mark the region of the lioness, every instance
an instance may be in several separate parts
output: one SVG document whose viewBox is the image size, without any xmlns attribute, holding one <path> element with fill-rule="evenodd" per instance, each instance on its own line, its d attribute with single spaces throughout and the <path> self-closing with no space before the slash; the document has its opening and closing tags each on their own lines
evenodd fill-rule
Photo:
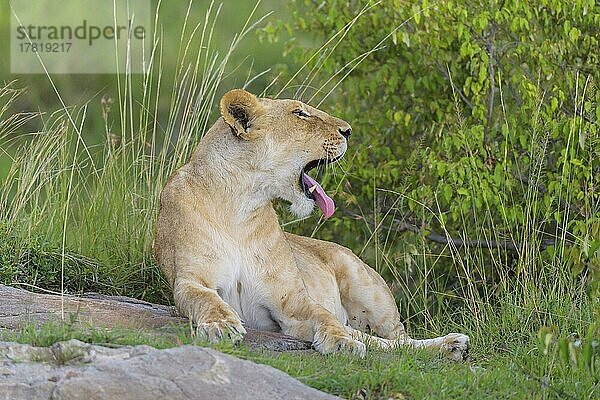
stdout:
<svg viewBox="0 0 600 400">
<path fill-rule="evenodd" d="M 334 162 L 344 155 L 352 127 L 347 123 L 299 101 L 258 98 L 247 91 L 236 89 L 225 94 L 220 101 L 221 116 L 203 137 L 189 161 L 171 176 L 161 194 L 154 249 L 156 259 L 172 287 L 175 303 L 179 310 L 196 324 L 197 332 L 211 341 L 217 341 L 226 336 L 237 341 L 246 333 L 244 326 L 260 330 L 277 331 L 312 342 L 315 349 L 324 354 L 336 351 L 347 351 L 364 356 L 366 341 L 387 349 L 402 345 L 437 348 L 447 352 L 455 359 L 461 359 L 468 349 L 469 337 L 454 333 L 434 339 L 414 340 L 406 334 L 392 294 L 381 276 L 346 248 L 336 244 L 283 232 L 272 204 L 273 199 L 280 198 L 291 202 L 291 211 L 300 217 L 308 216 L 316 203 L 327 218 L 334 212 L 334 202 L 308 173 L 315 166 Z"/>
</svg>

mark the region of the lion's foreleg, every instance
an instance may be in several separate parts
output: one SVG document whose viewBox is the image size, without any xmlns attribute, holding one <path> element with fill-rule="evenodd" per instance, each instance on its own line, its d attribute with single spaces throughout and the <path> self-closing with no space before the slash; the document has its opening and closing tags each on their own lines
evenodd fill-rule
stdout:
<svg viewBox="0 0 600 400">
<path fill-rule="evenodd" d="M 238 315 L 235 310 L 221 299 L 215 290 L 204 286 L 195 280 L 187 278 L 176 278 L 173 290 L 175 304 L 181 313 L 188 317 L 196 326 L 196 333 L 200 336 L 212 342 L 217 342 L 223 338 L 228 337 L 235 341 L 240 341 L 246 332 Z"/>
</svg>

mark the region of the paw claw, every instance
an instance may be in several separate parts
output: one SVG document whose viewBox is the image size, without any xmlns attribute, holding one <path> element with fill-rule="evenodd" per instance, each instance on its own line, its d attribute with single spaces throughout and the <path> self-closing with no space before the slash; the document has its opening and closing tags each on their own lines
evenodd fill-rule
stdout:
<svg viewBox="0 0 600 400">
<path fill-rule="evenodd" d="M 456 362 L 463 361 L 467 359 L 470 346 L 470 340 L 468 336 L 463 334 L 457 333 L 450 333 L 444 337 L 444 343 L 441 347 L 442 351 L 446 352 L 451 359 Z"/>
<path fill-rule="evenodd" d="M 329 354 L 335 352 L 343 352 L 359 356 L 360 358 L 364 358 L 366 353 L 366 347 L 364 343 L 353 339 L 349 336 L 318 335 L 320 336 L 315 338 L 313 345 L 314 349 L 323 354 Z"/>
<path fill-rule="evenodd" d="M 196 332 L 197 337 L 207 341 L 213 344 L 217 343 L 225 339 L 237 343 L 241 341 L 246 333 L 246 331 L 240 321 L 236 321 L 221 320 L 219 321 L 197 323 Z"/>
</svg>

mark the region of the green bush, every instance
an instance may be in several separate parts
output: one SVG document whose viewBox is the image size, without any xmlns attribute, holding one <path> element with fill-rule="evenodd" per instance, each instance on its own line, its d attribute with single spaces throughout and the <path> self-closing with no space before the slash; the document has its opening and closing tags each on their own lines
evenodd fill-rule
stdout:
<svg viewBox="0 0 600 400">
<path fill-rule="evenodd" d="M 174 24 L 171 19 L 158 18 L 153 50 L 162 57 L 147 58 L 145 75 L 126 74 L 113 77 L 120 82 L 118 95 L 105 95 L 96 102 L 49 112 L 31 113 L 22 111 L 24 91 L 16 81 L 0 83 L 0 259 L 0 278 L 2 283 L 32 285 L 46 290 L 73 292 L 91 291 L 132 296 L 150 301 L 169 302 L 171 295 L 166 281 L 153 261 L 151 251 L 159 194 L 167 178 L 186 161 L 201 136 L 212 123 L 216 110 L 213 106 L 222 88 L 223 81 L 232 75 L 230 63 L 235 49 L 263 18 L 250 13 L 222 52 L 217 51 L 225 43 L 214 35 L 220 7 L 212 3 L 207 6 L 205 17 L 198 20 L 197 11 Z M 162 24 L 169 24 L 170 34 L 179 34 L 180 42 L 163 44 Z M 176 48 L 178 57 L 170 58 L 168 66 L 163 64 L 162 47 Z M 89 120 L 96 120 L 99 113 L 103 124 L 101 129 Z M 252 76 L 244 71 L 243 80 Z M 164 14 L 168 18 L 173 10 Z"/>
<path fill-rule="evenodd" d="M 600 103 L 599 5 L 595 2 L 563 0 L 534 2 L 508 1 L 368 2 L 364 9 L 358 1 L 293 1 L 294 24 L 272 24 L 263 30 L 263 38 L 275 40 L 286 30 L 293 33 L 286 47 L 301 60 L 309 60 L 302 85 L 285 90 L 317 105 L 331 93 L 327 110 L 351 122 L 354 130 L 336 197 L 346 217 L 324 227 L 319 235 L 349 244 L 396 283 L 404 307 L 415 307 L 408 315 L 426 313 L 434 303 L 442 309 L 455 298 L 470 299 L 472 312 L 499 294 L 495 288 L 504 288 L 521 279 L 549 285 L 559 276 L 571 284 L 586 282 L 600 271 L 600 224 L 597 189 Z M 311 46 L 304 47 L 293 38 L 299 33 L 311 33 L 317 43 L 328 43 L 316 58 Z M 346 218 L 350 214 L 366 223 L 359 224 Z M 415 296 L 424 302 L 416 307 Z M 310 232 L 306 223 L 299 228 Z"/>
</svg>

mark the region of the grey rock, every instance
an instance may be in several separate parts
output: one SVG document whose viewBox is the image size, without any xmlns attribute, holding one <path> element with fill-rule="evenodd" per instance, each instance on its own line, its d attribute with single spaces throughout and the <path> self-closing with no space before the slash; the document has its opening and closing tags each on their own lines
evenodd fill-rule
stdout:
<svg viewBox="0 0 600 400">
<path fill-rule="evenodd" d="M 176 325 L 188 325 L 188 320 L 178 314 L 176 309 L 172 306 L 160 305 L 122 296 L 110 296 L 93 293 L 86 294 L 82 296 L 43 294 L 30 292 L 22 289 L 0 285 L 0 329 L 12 330 L 17 329 L 25 323 L 32 323 L 37 326 L 50 322 L 55 322 L 63 320 L 74 321 L 79 325 L 84 327 L 91 326 L 98 328 L 110 328 L 119 327 L 133 329 L 155 330 L 160 334 L 164 333 L 161 328 Z M 311 343 L 278 333 L 258 331 L 247 328 L 248 333 L 244 338 L 244 343 L 252 349 L 262 349 L 277 351 L 311 350 Z"/>
<path fill-rule="evenodd" d="M 160 350 L 147 346 L 127 346 L 111 348 L 88 344 L 75 340 L 57 343 L 47 348 L 42 348 L 10 342 L 0 342 L 0 400 L 28 400 L 47 399 L 58 400 L 83 399 L 87 400 L 188 399 L 337 399 L 332 396 L 306 386 L 282 372 L 273 368 L 223 354 L 211 349 L 188 345 L 164 350 Z"/>
</svg>

